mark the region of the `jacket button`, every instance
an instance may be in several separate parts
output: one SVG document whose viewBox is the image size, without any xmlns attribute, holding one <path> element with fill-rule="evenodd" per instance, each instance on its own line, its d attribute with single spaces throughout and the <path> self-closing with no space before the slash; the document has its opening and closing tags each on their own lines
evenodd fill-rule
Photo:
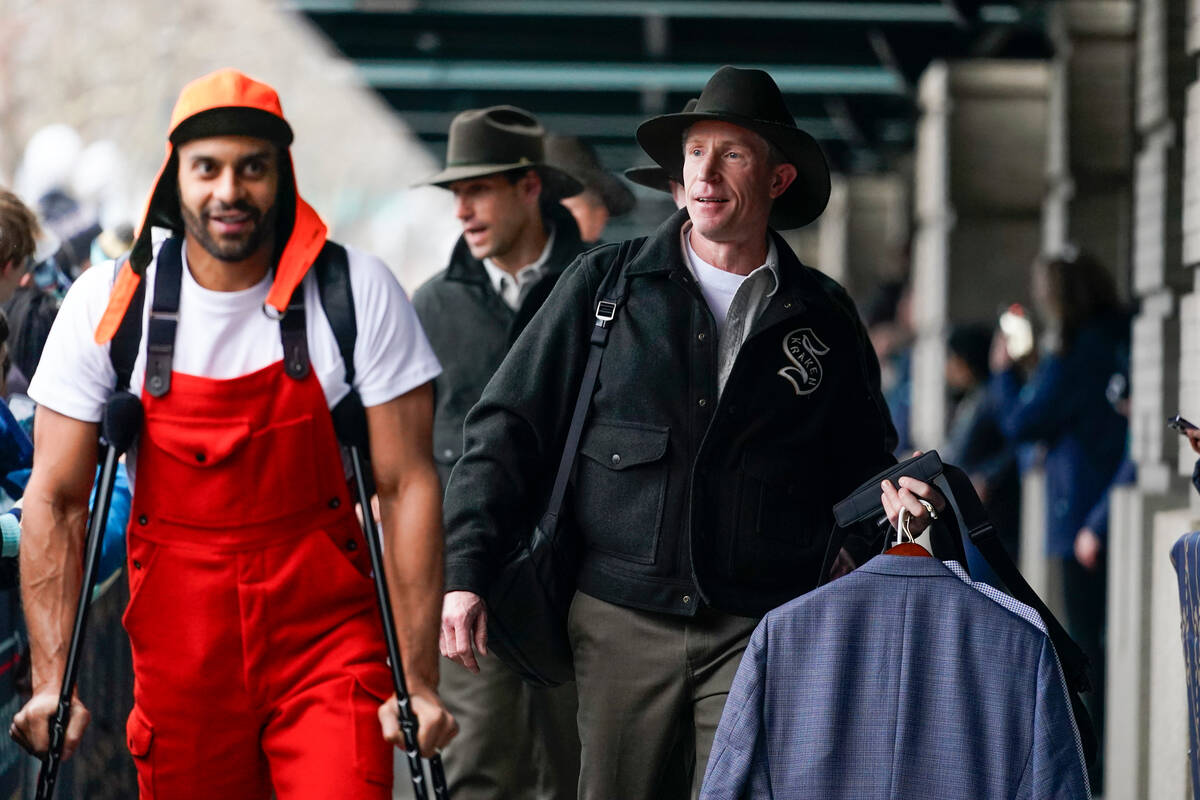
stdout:
<svg viewBox="0 0 1200 800">
<path fill-rule="evenodd" d="M 621 460 L 621 456 L 615 452 L 611 457 L 611 463 L 615 465 L 620 464 Z"/>
<path fill-rule="evenodd" d="M 443 458 L 449 459 L 453 457 L 454 453 L 453 449 L 445 449 L 443 452 Z"/>
<path fill-rule="evenodd" d="M 789 309 L 792 307 L 792 303 L 789 301 L 783 304 L 784 309 Z"/>
<path fill-rule="evenodd" d="M 700 332 L 697 337 L 698 341 L 703 343 L 706 339 L 706 333 L 704 332 Z"/>
<path fill-rule="evenodd" d="M 143 526 L 148 524 L 148 517 L 145 515 L 140 515 L 138 518 L 138 523 Z"/>
<path fill-rule="evenodd" d="M 707 406 L 707 400 L 704 398 L 700 398 L 698 401 L 698 405 L 703 408 Z"/>
<path fill-rule="evenodd" d="M 685 605 L 690 604 L 691 600 L 691 599 L 690 595 L 685 595 L 682 597 L 682 601 Z"/>
<path fill-rule="evenodd" d="M 140 570 L 142 567 L 141 561 L 137 560 L 132 561 L 134 568 Z"/>
<path fill-rule="evenodd" d="M 350 539 L 346 541 L 346 549 L 352 552 L 356 550 L 358 545 L 354 539 Z"/>
<path fill-rule="evenodd" d="M 340 507 L 340 500 L 337 496 L 328 500 L 328 506 L 332 509 L 336 509 Z"/>
<path fill-rule="evenodd" d="M 195 454 L 195 458 L 198 463 L 204 463 L 206 460 L 206 455 L 201 452 Z"/>
</svg>

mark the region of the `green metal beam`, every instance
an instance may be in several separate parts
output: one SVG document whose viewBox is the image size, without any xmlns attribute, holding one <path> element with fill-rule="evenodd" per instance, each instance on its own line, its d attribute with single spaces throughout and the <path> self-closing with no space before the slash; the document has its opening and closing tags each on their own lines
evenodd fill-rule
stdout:
<svg viewBox="0 0 1200 800">
<path fill-rule="evenodd" d="M 284 5 L 305 12 L 365 12 L 406 13 L 417 12 L 430 14 L 562 17 L 641 17 L 650 15 L 672 17 L 884 23 L 922 23 L 955 24 L 957 19 L 952 9 L 941 2 L 912 3 L 898 2 L 765 2 L 761 0 L 390 0 L 285 0 Z M 984 22 L 999 24 L 1011 24 L 1021 21 L 1021 11 L 1012 3 L 995 3 L 982 6 L 980 16 Z"/>
<path fill-rule="evenodd" d="M 627 138 L 632 140 L 637 127 L 646 119 L 647 115 L 627 114 L 539 112 L 535 115 L 547 130 L 558 134 L 593 138 L 616 139 Z M 445 136 L 456 112 L 437 112 L 396 109 L 396 113 L 415 134 L 428 137 Z M 820 140 L 836 140 L 842 138 L 835 126 L 824 116 L 795 119 L 798 126 Z"/>
<path fill-rule="evenodd" d="M 650 90 L 698 92 L 721 65 L 679 64 L 564 62 L 359 59 L 354 62 L 368 84 L 377 89 L 466 89 L 597 91 L 635 91 Z M 795 94 L 873 94 L 900 95 L 906 91 L 902 79 L 889 69 L 878 67 L 840 66 L 787 66 L 763 64 L 784 92 Z"/>
</svg>

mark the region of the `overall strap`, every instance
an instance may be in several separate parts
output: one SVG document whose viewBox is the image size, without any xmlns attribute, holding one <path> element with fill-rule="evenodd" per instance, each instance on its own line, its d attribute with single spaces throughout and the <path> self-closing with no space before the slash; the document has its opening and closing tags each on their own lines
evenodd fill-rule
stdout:
<svg viewBox="0 0 1200 800">
<path fill-rule="evenodd" d="M 129 389 L 133 369 L 137 356 L 141 340 L 146 288 L 146 281 L 141 279 L 110 343 L 110 360 L 117 376 L 116 391 L 125 391 Z M 117 259 L 114 270 L 114 277 L 119 273 L 129 258 Z"/>
<path fill-rule="evenodd" d="M 303 280 L 294 290 L 287 309 L 279 321 L 285 373 L 294 380 L 303 380 L 308 376 L 311 370 L 307 345 L 306 316 L 304 297 L 304 285 Z"/>
<path fill-rule="evenodd" d="M 632 242 L 627 240 L 621 243 L 616 256 L 596 295 L 595 322 L 591 332 L 588 358 L 553 486 L 541 528 L 549 537 L 555 534 L 571 473 L 573 469 L 596 384 L 604 350 L 607 344 L 611 326 L 625 298 L 628 279 L 625 268 Z"/>
<path fill-rule="evenodd" d="M 156 275 L 150 315 L 147 328 L 147 351 L 145 385 L 147 391 L 154 397 L 163 397 L 170 390 L 174 346 L 177 327 L 182 277 L 182 238 L 173 237 L 165 240 L 161 246 L 156 261 Z"/>
</svg>

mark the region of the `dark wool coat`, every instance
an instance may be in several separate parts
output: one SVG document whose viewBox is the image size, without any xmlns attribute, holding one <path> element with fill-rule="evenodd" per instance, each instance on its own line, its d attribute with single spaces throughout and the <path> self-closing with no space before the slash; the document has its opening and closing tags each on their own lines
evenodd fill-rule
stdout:
<svg viewBox="0 0 1200 800">
<path fill-rule="evenodd" d="M 803 265 L 776 233 L 781 281 L 738 354 L 722 395 L 717 394 L 717 332 L 712 316 L 682 255 L 680 231 L 688 215 L 680 210 L 650 236 L 635 240 L 625 269 L 629 279 L 626 299 L 613 324 L 581 446 L 569 502 L 571 520 L 561 534 L 581 538 L 580 591 L 625 606 L 691 616 L 703 600 L 721 612 L 756 616 L 814 587 L 833 521 L 831 506 L 894 460 L 895 431 L 879 391 L 879 366 L 851 300 L 835 281 Z M 616 244 L 585 252 L 563 275 L 543 307 L 522 333 L 466 421 L 465 451 L 452 476 L 446 495 L 446 589 L 486 594 L 489 578 L 520 536 L 527 535 L 541 514 L 559 458 L 587 355 L 599 285 L 619 250 Z M 874 544 L 864 533 L 847 539 L 847 549 L 864 562 Z"/>
</svg>

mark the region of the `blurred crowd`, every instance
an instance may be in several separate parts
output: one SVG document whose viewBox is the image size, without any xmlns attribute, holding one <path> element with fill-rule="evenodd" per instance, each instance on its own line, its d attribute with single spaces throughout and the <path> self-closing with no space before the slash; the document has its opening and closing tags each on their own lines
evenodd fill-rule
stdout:
<svg viewBox="0 0 1200 800">
<path fill-rule="evenodd" d="M 34 405 L 26 393 L 65 293 L 72 283 L 92 265 L 112 260 L 127 250 L 133 239 L 126 164 L 118 146 L 109 139 L 88 143 L 69 125 L 55 124 L 38 130 L 27 142 L 10 188 L 0 185 L 0 397 L 0 523 L 0 533 L 8 534 L 2 555 L 14 555 L 22 495 L 31 465 Z M 123 529 L 129 506 L 129 488 L 122 469 L 105 547 L 102 570 L 104 576 L 114 575 L 121 564 Z M 11 589 L 16 576 L 5 573 L 0 580 L 0 589 Z M 15 566 L 12 559 L 3 559 L 4 569 Z"/>
</svg>

